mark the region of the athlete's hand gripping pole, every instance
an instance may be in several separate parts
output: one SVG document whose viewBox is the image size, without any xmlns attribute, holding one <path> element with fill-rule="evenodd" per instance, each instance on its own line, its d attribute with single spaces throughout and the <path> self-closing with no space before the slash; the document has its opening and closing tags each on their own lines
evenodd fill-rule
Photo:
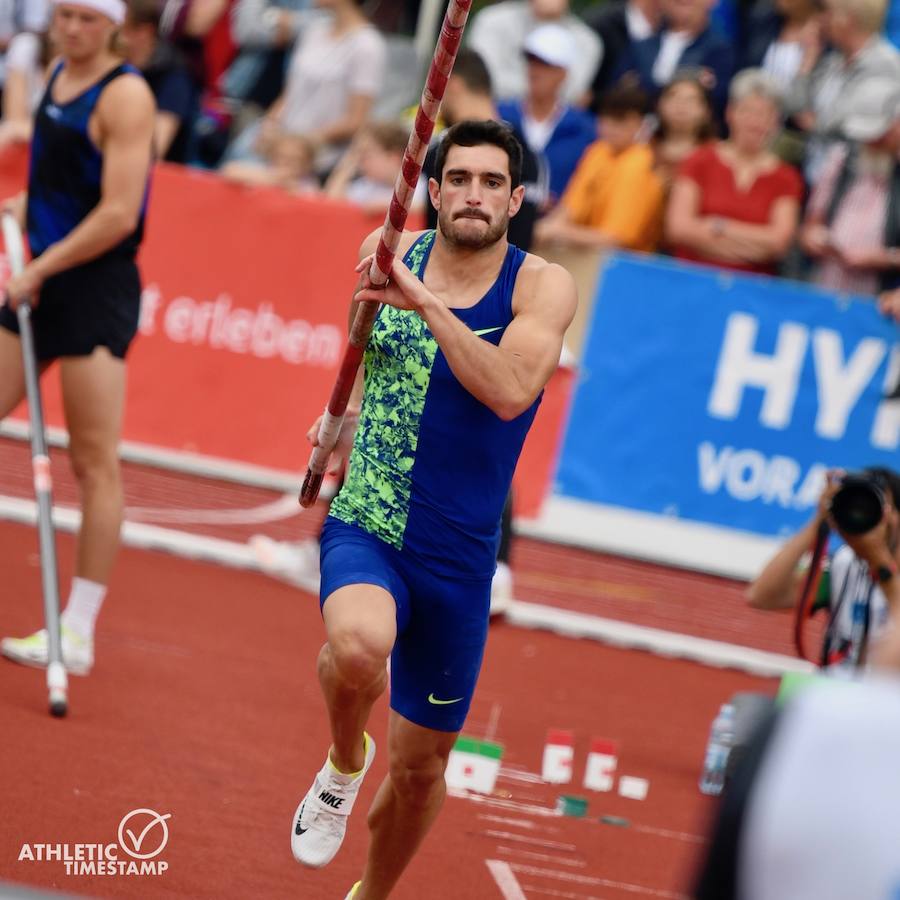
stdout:
<svg viewBox="0 0 900 900">
<path fill-rule="evenodd" d="M 33 478 L 38 510 L 39 543 L 45 618 L 48 641 L 47 681 L 50 712 L 56 716 L 64 716 L 67 711 L 67 677 L 61 653 L 60 612 L 55 536 L 52 518 L 52 484 L 45 432 L 37 363 L 31 321 L 31 304 L 25 300 L 19 303 L 17 310 L 30 422 Z M 4 212 L 0 218 L 8 262 L 13 276 L 21 273 L 25 264 L 24 243 L 19 225 L 12 213 Z"/>
<path fill-rule="evenodd" d="M 383 286 L 387 281 L 431 138 L 441 102 L 459 47 L 472 0 L 451 0 L 427 76 L 415 122 L 405 153 L 369 275 L 374 286 Z M 364 302 L 358 305 L 340 369 L 320 426 L 317 446 L 313 449 L 300 494 L 300 503 L 305 507 L 311 507 L 316 501 L 331 453 L 338 439 L 349 399 L 378 310 L 378 303 Z"/>
</svg>

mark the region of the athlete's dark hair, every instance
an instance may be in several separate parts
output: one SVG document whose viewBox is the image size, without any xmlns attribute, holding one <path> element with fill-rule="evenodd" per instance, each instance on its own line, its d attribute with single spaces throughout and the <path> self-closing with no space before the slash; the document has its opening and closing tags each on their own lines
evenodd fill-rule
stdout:
<svg viewBox="0 0 900 900">
<path fill-rule="evenodd" d="M 481 56 L 474 50 L 464 47 L 459 50 L 452 70 L 452 76 L 462 81 L 468 90 L 480 96 L 492 97 L 492 83 L 489 71 Z"/>
<path fill-rule="evenodd" d="M 508 126 L 492 120 L 464 120 L 454 125 L 445 132 L 437 149 L 434 166 L 434 178 L 441 183 L 447 156 L 452 146 L 473 147 L 488 144 L 496 146 L 505 151 L 508 157 L 511 189 L 515 189 L 521 182 L 523 152 L 520 142 Z"/>
</svg>

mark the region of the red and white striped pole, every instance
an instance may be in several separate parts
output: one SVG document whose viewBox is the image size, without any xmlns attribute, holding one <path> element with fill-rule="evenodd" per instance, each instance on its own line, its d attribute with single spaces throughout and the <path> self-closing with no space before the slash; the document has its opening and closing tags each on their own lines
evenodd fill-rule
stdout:
<svg viewBox="0 0 900 900">
<path fill-rule="evenodd" d="M 473 0 L 451 0 L 428 73 L 415 120 L 369 274 L 372 283 L 379 287 L 387 282 L 434 128 L 440 105 L 459 47 Z M 378 310 L 378 304 L 370 301 L 358 305 L 340 369 L 321 423 L 318 437 L 319 445 L 313 449 L 300 495 L 300 504 L 309 508 L 317 499 L 330 455 L 337 441 L 353 386 Z"/>
</svg>

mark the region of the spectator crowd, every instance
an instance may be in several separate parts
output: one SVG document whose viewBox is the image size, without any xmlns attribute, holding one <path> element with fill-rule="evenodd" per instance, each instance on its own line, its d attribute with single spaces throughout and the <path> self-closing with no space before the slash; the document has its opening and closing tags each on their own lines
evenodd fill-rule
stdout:
<svg viewBox="0 0 900 900">
<path fill-rule="evenodd" d="M 457 67 L 446 89 L 444 123 L 468 116 L 494 117 L 510 124 L 526 148 L 527 204 L 515 240 L 540 246 L 654 252 L 730 270 L 801 277 L 831 290 L 876 296 L 885 314 L 900 316 L 900 55 L 883 30 L 894 14 L 885 0 L 604 0 L 571 10 L 568 0 L 504 0 L 475 6 Z M 211 169 L 249 189 L 262 185 L 344 199 L 378 215 L 388 207 L 426 60 L 416 57 L 412 37 L 416 4 L 367 6 L 355 0 L 129 0 L 127 19 L 116 37 L 121 55 L 144 74 L 157 100 L 156 152 L 159 159 Z M 0 147 L 30 140 L 32 114 L 54 53 L 50 0 L 0 0 Z M 419 190 L 415 202 L 427 213 L 427 190 Z"/>
</svg>

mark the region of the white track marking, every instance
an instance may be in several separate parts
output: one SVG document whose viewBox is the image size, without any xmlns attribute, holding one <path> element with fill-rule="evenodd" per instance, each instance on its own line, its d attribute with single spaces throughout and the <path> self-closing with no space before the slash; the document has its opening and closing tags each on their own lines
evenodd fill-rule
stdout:
<svg viewBox="0 0 900 900">
<path fill-rule="evenodd" d="M 545 502 L 539 519 L 515 519 L 516 531 L 536 539 L 649 560 L 682 568 L 746 579 L 754 577 L 779 546 L 779 539 L 657 515 L 551 496 Z M 289 492 L 299 490 L 301 478 L 298 473 L 264 467 L 191 452 L 166 449 L 138 442 L 124 441 L 120 443 L 120 458 L 129 462 Z M 8 419 L 0 425 L 0 435 L 26 441 L 30 434 L 27 422 Z M 46 435 L 50 446 L 68 446 L 68 435 L 63 428 L 49 427 Z"/>
<path fill-rule="evenodd" d="M 522 627 L 549 629 L 567 636 L 594 638 L 620 647 L 644 649 L 659 655 L 684 658 L 715 667 L 730 667 L 754 674 L 766 676 L 776 676 L 788 672 L 812 672 L 814 667 L 808 662 L 790 657 L 732 644 L 652 628 L 537 604 L 514 602 L 506 614 L 508 623 Z"/>
<path fill-rule="evenodd" d="M 505 779 L 533 784 L 542 784 L 546 783 L 543 778 L 539 775 L 514 768 L 501 767 L 498 776 L 501 779 Z"/>
<path fill-rule="evenodd" d="M 543 504 L 540 517 L 535 520 L 515 520 L 515 532 L 553 543 L 561 543 L 614 554 L 740 579 L 752 579 L 781 544 L 781 539 L 667 516 L 642 512 L 551 495 Z"/>
<path fill-rule="evenodd" d="M 125 507 L 125 519 L 134 522 L 179 525 L 195 525 L 199 524 L 220 525 L 233 525 L 262 524 L 292 518 L 303 510 L 294 494 L 286 494 L 276 500 L 256 507 L 240 509 L 188 509 Z"/>
<path fill-rule="evenodd" d="M 544 877 L 581 885 L 614 888 L 633 893 L 662 898 L 666 900 L 689 900 L 687 895 L 663 890 L 659 890 L 640 885 L 567 872 L 562 872 L 551 869 L 540 868 L 512 862 L 511 867 L 515 873 L 537 877 Z"/>
<path fill-rule="evenodd" d="M 695 844 L 706 844 L 709 840 L 705 837 L 689 833 L 670 830 L 651 826 L 637 825 L 631 826 L 634 831 Z"/>
<path fill-rule="evenodd" d="M 540 830 L 544 832 L 557 832 L 560 830 L 553 826 L 549 826 L 545 823 L 540 823 L 534 822 L 524 819 L 516 819 L 505 817 L 486 814 L 478 814 L 477 818 L 481 820 L 490 822 L 518 827 L 528 830 Z"/>
<path fill-rule="evenodd" d="M 519 885 L 517 880 L 508 863 L 497 860 L 484 860 L 487 866 L 505 900 L 528 900 Z"/>
<path fill-rule="evenodd" d="M 570 852 L 576 852 L 578 847 L 574 844 L 536 838 L 523 835 L 518 835 L 508 832 L 489 830 L 481 832 L 482 835 L 504 840 L 537 846 L 545 848 Z"/>
<path fill-rule="evenodd" d="M 171 450 L 137 442 L 123 441 L 119 445 L 120 458 L 126 462 L 209 478 L 213 478 L 249 486 L 261 487 L 279 491 L 299 493 L 302 476 L 299 472 L 291 472 L 184 451 Z M 29 440 L 30 428 L 26 422 L 8 419 L 0 424 L 0 436 L 21 440 Z M 50 446 L 66 448 L 68 444 L 68 434 L 64 429 L 57 427 L 47 427 L 47 441 Z"/>
<path fill-rule="evenodd" d="M 512 848 L 498 845 L 496 849 L 498 853 L 526 857 L 538 861 L 579 868 L 584 868 L 588 865 L 584 860 L 576 859 L 567 859 L 547 854 L 539 853 L 518 848 Z"/>
<path fill-rule="evenodd" d="M 500 716 L 502 712 L 502 706 L 497 701 L 492 702 L 491 712 L 485 734 L 485 741 L 493 741 L 497 732 Z"/>
<path fill-rule="evenodd" d="M 570 891 L 561 891 L 528 885 L 523 888 L 531 894 L 538 894 L 552 897 L 563 898 L 566 900 L 603 900 L 605 899 L 592 894 L 574 893 Z"/>
<path fill-rule="evenodd" d="M 562 815 L 554 808 L 522 803 L 518 801 L 491 797 L 462 790 L 454 789 L 448 789 L 447 794 L 451 797 L 468 800 L 477 804 L 482 804 L 494 808 L 515 811 L 521 813 L 549 817 L 558 817 Z"/>
<path fill-rule="evenodd" d="M 207 560 L 237 568 L 258 569 L 258 563 L 252 550 L 245 544 L 181 532 L 156 526 L 125 521 L 121 534 L 123 544 L 137 548 L 168 551 L 183 557 Z M 0 518 L 33 525 L 36 521 L 36 505 L 33 501 L 0 496 Z M 81 518 L 80 512 L 72 508 L 55 506 L 53 512 L 54 525 L 59 531 L 73 532 L 79 529 Z"/>
<path fill-rule="evenodd" d="M 522 627 L 550 630 L 567 636 L 596 639 L 613 645 L 639 648 L 663 656 L 674 656 L 717 667 L 730 667 L 752 674 L 774 677 L 790 671 L 811 672 L 814 666 L 801 660 L 723 642 L 709 640 L 568 611 L 540 604 L 513 602 L 507 616 L 508 623 Z M 182 532 L 142 523 L 126 521 L 122 531 L 122 541 L 126 546 L 166 551 L 185 557 L 200 559 L 238 568 L 259 570 L 260 566 L 251 549 L 246 544 Z M 37 518 L 35 501 L 0 496 L 0 518 L 33 525 Z M 81 520 L 78 511 L 68 507 L 54 507 L 54 524 L 60 531 L 76 531 Z"/>
</svg>

